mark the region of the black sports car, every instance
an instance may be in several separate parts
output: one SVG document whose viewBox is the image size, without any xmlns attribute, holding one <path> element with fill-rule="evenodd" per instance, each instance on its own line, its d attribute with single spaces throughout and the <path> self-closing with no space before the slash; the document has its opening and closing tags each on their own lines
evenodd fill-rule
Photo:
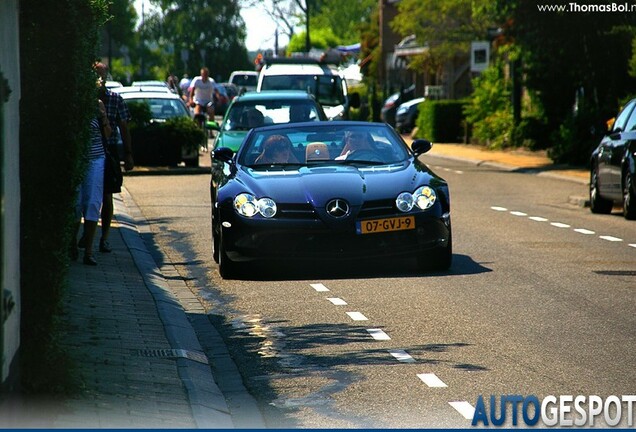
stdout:
<svg viewBox="0 0 636 432">
<path fill-rule="evenodd" d="M 615 203 L 622 205 L 624 218 L 632 220 L 636 219 L 636 99 L 631 99 L 617 116 L 611 129 L 591 155 L 590 164 L 590 208 L 593 213 L 611 213 Z"/>
<path fill-rule="evenodd" d="M 254 260 L 304 260 L 415 256 L 421 269 L 445 270 L 450 267 L 452 259 L 452 244 L 449 189 L 447 183 L 417 158 L 431 149 L 431 142 L 417 139 L 410 148 L 392 128 L 383 123 L 343 121 L 339 122 L 306 122 L 254 128 L 248 133 L 236 154 L 229 148 L 215 148 L 211 183 L 213 254 L 223 278 L 238 276 L 246 262 Z"/>
</svg>

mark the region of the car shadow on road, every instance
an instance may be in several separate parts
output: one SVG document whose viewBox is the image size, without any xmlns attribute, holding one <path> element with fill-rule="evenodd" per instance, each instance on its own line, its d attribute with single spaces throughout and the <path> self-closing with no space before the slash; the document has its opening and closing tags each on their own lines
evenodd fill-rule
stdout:
<svg viewBox="0 0 636 432">
<path fill-rule="evenodd" d="M 442 277 L 477 274 L 491 272 L 491 269 L 473 260 L 469 255 L 454 254 L 451 269 L 443 271 L 426 271 L 419 269 L 414 258 L 384 260 L 380 259 L 369 260 L 325 261 L 317 261 L 292 263 L 270 262 L 247 264 L 251 267 L 249 272 L 245 272 L 239 279 L 246 280 L 275 280 L 336 279 L 363 279 L 397 277 L 410 278 L 433 277 Z"/>
</svg>

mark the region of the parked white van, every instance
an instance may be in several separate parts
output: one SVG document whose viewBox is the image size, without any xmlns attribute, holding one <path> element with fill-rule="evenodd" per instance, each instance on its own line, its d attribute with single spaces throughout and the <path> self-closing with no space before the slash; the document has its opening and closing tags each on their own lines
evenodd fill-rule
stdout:
<svg viewBox="0 0 636 432">
<path fill-rule="evenodd" d="M 304 58 L 266 58 L 258 79 L 257 91 L 268 90 L 303 90 L 311 93 L 322 106 L 329 120 L 349 120 L 349 112 L 351 107 L 357 108 L 360 104 L 359 94 L 354 92 L 349 95 L 346 81 L 340 75 L 336 69 L 327 64 L 314 59 Z"/>
</svg>

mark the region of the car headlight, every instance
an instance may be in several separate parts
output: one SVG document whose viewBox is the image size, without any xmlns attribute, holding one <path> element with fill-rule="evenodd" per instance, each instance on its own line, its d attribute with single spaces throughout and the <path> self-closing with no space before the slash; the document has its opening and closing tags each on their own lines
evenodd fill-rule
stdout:
<svg viewBox="0 0 636 432">
<path fill-rule="evenodd" d="M 262 198 L 257 201 L 259 211 L 262 216 L 266 218 L 270 218 L 274 216 L 277 211 L 277 207 L 275 203 L 272 199 L 268 198 Z"/>
<path fill-rule="evenodd" d="M 241 215 L 247 217 L 254 217 L 255 215 L 260 213 L 264 218 L 271 218 L 277 213 L 277 207 L 274 201 L 269 198 L 262 198 L 257 200 L 253 195 L 245 193 L 236 196 L 234 200 L 234 209 Z"/>
<path fill-rule="evenodd" d="M 434 190 L 427 186 L 422 186 L 413 193 L 405 192 L 400 193 L 396 199 L 396 205 L 399 210 L 403 212 L 410 212 L 416 205 L 420 210 L 425 210 L 433 206 L 436 200 L 436 194 Z"/>
<path fill-rule="evenodd" d="M 425 210 L 433 206 L 436 200 L 436 195 L 435 191 L 431 188 L 427 186 L 422 186 L 415 191 L 413 195 L 414 195 L 415 203 L 420 209 Z"/>
<path fill-rule="evenodd" d="M 404 193 L 399 194 L 396 200 L 396 205 L 399 210 L 403 212 L 407 212 L 411 210 L 414 206 L 415 202 L 414 198 L 412 194 L 407 192 L 402 192 Z"/>
</svg>

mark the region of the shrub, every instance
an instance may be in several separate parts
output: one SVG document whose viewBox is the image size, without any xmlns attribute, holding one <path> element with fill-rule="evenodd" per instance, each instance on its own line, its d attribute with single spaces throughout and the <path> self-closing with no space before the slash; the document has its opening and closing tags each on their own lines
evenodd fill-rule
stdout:
<svg viewBox="0 0 636 432">
<path fill-rule="evenodd" d="M 503 70 L 503 63 L 498 61 L 473 80 L 473 86 L 474 90 L 469 103 L 465 109 L 466 118 L 472 129 L 474 139 L 491 147 L 498 148 L 506 146 L 511 143 L 513 123 L 509 84 L 504 77 Z"/>
<path fill-rule="evenodd" d="M 566 163 L 583 166 L 589 162 L 590 156 L 593 150 L 599 143 L 606 129 L 604 122 L 597 120 L 601 117 L 596 109 L 590 104 L 582 104 L 578 112 L 569 115 L 560 128 L 551 135 L 553 146 L 548 149 L 548 155 L 555 163 Z"/>
<path fill-rule="evenodd" d="M 462 101 L 446 100 L 440 101 L 426 101 L 419 106 L 419 114 L 416 123 L 418 129 L 417 134 L 417 138 L 425 138 L 434 142 L 462 142 L 464 135 L 464 115 L 463 113 L 466 102 Z"/>
<path fill-rule="evenodd" d="M 517 147 L 523 147 L 532 150 L 541 150 L 549 147 L 550 139 L 549 127 L 544 120 L 536 117 L 526 117 L 521 120 L 517 126 L 512 128 L 511 145 Z"/>
<path fill-rule="evenodd" d="M 134 157 L 137 164 L 142 165 L 175 165 L 180 162 L 182 149 L 198 149 L 205 138 L 205 134 L 196 124 L 193 120 L 187 117 L 174 117 L 163 123 L 156 122 L 144 124 L 134 123 L 131 127 L 131 137 Z"/>
</svg>

